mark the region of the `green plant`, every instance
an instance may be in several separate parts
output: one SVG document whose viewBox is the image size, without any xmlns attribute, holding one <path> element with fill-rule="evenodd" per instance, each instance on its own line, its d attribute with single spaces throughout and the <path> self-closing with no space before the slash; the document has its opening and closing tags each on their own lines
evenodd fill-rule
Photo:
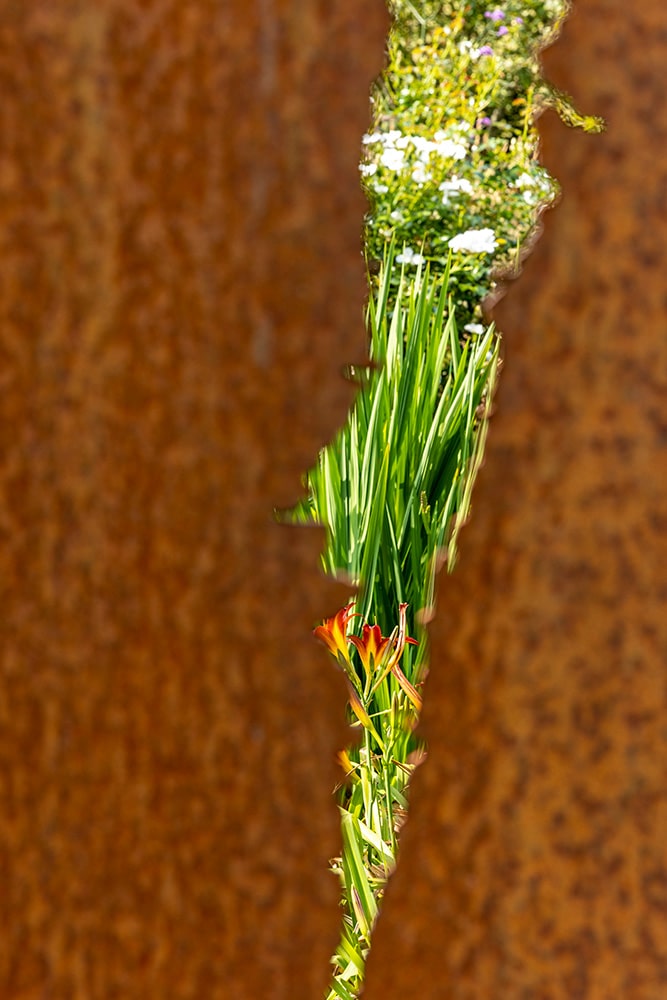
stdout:
<svg viewBox="0 0 667 1000">
<path fill-rule="evenodd" d="M 339 997 L 348 1000 L 355 996 L 363 980 L 365 961 L 385 885 L 396 864 L 398 834 L 407 810 L 407 785 L 423 751 L 412 735 L 414 720 L 421 706 L 421 696 L 402 673 L 401 660 L 407 646 L 416 642 L 406 633 L 406 604 L 399 605 L 399 624 L 389 637 L 383 636 L 379 627 L 364 623 L 359 635 L 348 633 L 348 625 L 358 616 L 352 612 L 353 601 L 316 629 L 315 633 L 325 644 L 346 676 L 350 695 L 350 718 L 362 731 L 362 744 L 341 753 L 340 758 L 347 780 L 339 792 L 343 840 L 342 856 L 333 862 L 333 869 L 340 877 L 343 903 L 343 927 L 339 945 L 333 958 L 334 972 L 329 998 Z"/>
<path fill-rule="evenodd" d="M 291 516 L 300 522 L 316 521 L 327 524 L 327 544 L 322 558 L 325 571 L 361 586 L 357 613 L 352 613 L 353 601 L 315 630 L 345 674 L 348 685 L 351 721 L 362 729 L 363 741 L 340 755 L 349 781 L 339 789 L 343 837 L 343 855 L 332 864 L 342 881 L 343 931 L 336 954 L 331 996 L 350 1000 L 359 988 L 379 902 L 396 860 L 398 830 L 407 809 L 407 789 L 411 772 L 424 751 L 413 731 L 421 706 L 421 688 L 427 665 L 426 644 L 408 637 L 415 628 L 414 609 L 427 618 L 432 606 L 436 565 L 444 548 L 450 567 L 455 559 L 457 534 L 469 511 L 471 487 L 483 452 L 487 415 L 498 369 L 498 342 L 492 327 L 460 336 L 448 292 L 448 271 L 434 278 L 421 266 L 408 277 L 403 266 L 396 299 L 391 296 L 395 248 L 389 246 L 376 293 L 370 297 L 367 314 L 372 366 L 349 373 L 362 386 L 347 423 L 307 476 L 308 496 Z"/>
<path fill-rule="evenodd" d="M 409 278 L 403 266 L 396 298 L 390 295 L 396 251 L 389 247 L 375 295 L 370 296 L 367 313 L 372 366 L 349 373 L 362 386 L 346 424 L 307 476 L 308 496 L 294 511 L 296 521 L 315 521 L 328 526 L 322 567 L 331 575 L 345 577 L 362 588 L 359 610 L 365 619 L 374 618 L 386 633 L 392 630 L 397 606 L 404 603 L 427 616 L 432 606 L 436 561 L 443 546 L 448 546 L 448 563 L 453 566 L 457 533 L 468 514 L 472 474 L 480 460 L 486 430 L 485 417 L 498 369 L 498 342 L 492 327 L 460 336 L 449 291 L 447 272 L 433 278 L 420 266 Z"/>
<path fill-rule="evenodd" d="M 599 120 L 578 114 L 569 99 L 540 79 L 537 49 L 550 30 L 555 31 L 568 8 L 564 0 L 507 0 L 501 7 L 457 0 L 394 0 L 395 27 L 390 37 L 388 66 L 373 95 L 373 129 L 365 138 L 361 170 L 371 207 L 364 232 L 368 258 L 381 260 L 388 241 L 405 244 L 415 261 L 423 256 L 435 272 L 450 268 L 449 284 L 460 326 L 481 321 L 481 302 L 494 285 L 494 274 L 513 270 L 535 221 L 536 209 L 556 197 L 558 187 L 538 162 L 533 118 L 544 106 L 553 105 L 567 122 L 590 131 L 601 128 Z M 461 237 L 482 232 L 489 237 L 466 246 Z"/>
<path fill-rule="evenodd" d="M 554 196 L 556 188 L 536 161 L 534 136 L 530 124 L 536 90 L 528 87 L 510 121 L 500 114 L 506 55 L 524 28 L 515 24 L 495 47 L 473 43 L 466 33 L 464 19 L 459 17 L 446 26 L 432 29 L 426 42 L 410 49 L 393 39 L 388 68 L 374 99 L 374 130 L 364 138 L 364 156 L 361 169 L 371 206 L 366 227 L 366 248 L 369 259 L 382 259 L 386 245 L 392 240 L 428 260 L 434 273 L 449 269 L 449 286 L 460 326 L 480 321 L 482 300 L 492 286 L 491 271 L 512 266 L 534 222 L 535 205 Z M 462 235 L 485 233 L 488 239 L 461 245 Z"/>
</svg>

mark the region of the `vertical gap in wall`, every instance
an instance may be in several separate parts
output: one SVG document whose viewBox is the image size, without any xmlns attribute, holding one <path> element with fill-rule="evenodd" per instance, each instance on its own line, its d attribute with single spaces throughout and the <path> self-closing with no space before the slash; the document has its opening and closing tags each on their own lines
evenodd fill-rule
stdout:
<svg viewBox="0 0 667 1000">
<path fill-rule="evenodd" d="M 567 121 L 590 130 L 601 123 L 578 115 L 563 95 L 553 94 L 539 76 L 536 49 L 566 15 L 566 0 L 509 0 L 498 8 L 471 0 L 394 0 L 388 66 L 371 95 L 373 130 L 363 137 L 360 170 L 370 206 L 364 240 L 369 277 L 367 316 L 371 366 L 347 370 L 360 389 L 347 423 L 306 476 L 307 497 L 292 511 L 280 514 L 283 520 L 327 525 L 327 542 L 321 561 L 326 572 L 360 588 L 358 596 L 314 629 L 346 676 L 349 694 L 349 719 L 360 735 L 357 743 L 340 752 L 341 780 L 335 792 L 342 819 L 342 855 L 331 863 L 340 881 L 343 925 L 327 1000 L 356 998 L 362 989 L 365 961 L 387 881 L 396 866 L 399 834 L 407 815 L 410 777 L 427 752 L 416 730 L 429 659 L 425 626 L 432 615 L 435 575 L 440 566 L 454 567 L 458 534 L 469 514 L 472 487 L 483 457 L 491 402 L 500 367 L 500 337 L 484 315 L 482 301 L 496 285 L 495 273 L 515 274 L 541 208 L 556 197 L 557 186 L 538 163 L 533 118 L 544 104 L 556 105 Z"/>
</svg>

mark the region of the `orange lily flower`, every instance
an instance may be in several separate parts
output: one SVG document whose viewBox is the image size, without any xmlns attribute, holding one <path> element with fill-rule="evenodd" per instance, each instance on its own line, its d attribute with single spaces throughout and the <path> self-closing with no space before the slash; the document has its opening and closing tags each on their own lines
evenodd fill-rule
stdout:
<svg viewBox="0 0 667 1000">
<path fill-rule="evenodd" d="M 391 637 L 382 637 L 379 625 L 372 625 L 364 624 L 362 631 L 362 637 L 351 635 L 349 638 L 359 653 L 361 661 L 367 676 L 372 676 L 375 672 L 376 667 L 381 663 L 391 643 Z"/>
<path fill-rule="evenodd" d="M 352 643 L 358 652 L 366 675 L 369 679 L 376 675 L 373 692 L 392 671 L 400 686 L 418 713 L 421 709 L 422 703 L 420 694 L 404 674 L 399 665 L 406 644 L 418 644 L 414 638 L 407 636 L 406 613 L 407 603 L 399 604 L 399 624 L 389 637 L 382 636 L 380 626 L 364 624 L 361 637 L 347 634 L 348 621 L 359 615 L 352 612 L 354 601 L 340 609 L 334 616 L 325 620 L 323 624 L 314 629 L 314 635 L 321 639 L 348 675 L 350 703 L 354 713 L 363 726 L 371 730 L 380 744 L 382 743 L 355 689 L 358 682 L 350 656 L 348 643 Z"/>
<path fill-rule="evenodd" d="M 354 605 L 354 600 L 339 610 L 335 615 L 324 620 L 323 624 L 313 629 L 313 634 L 322 640 L 334 657 L 339 652 L 347 653 L 347 624 L 350 619 L 355 616 L 350 610 Z"/>
<path fill-rule="evenodd" d="M 327 619 L 319 626 L 313 630 L 313 634 L 323 642 L 329 651 L 346 670 L 352 669 L 348 647 L 347 627 L 350 620 L 356 616 L 350 609 L 354 606 L 354 600 L 341 609 L 333 616 Z"/>
<path fill-rule="evenodd" d="M 399 626 L 394 631 L 391 636 L 384 640 L 382 670 L 374 685 L 374 691 L 389 673 L 393 671 L 399 680 L 398 675 L 400 671 L 398 665 L 406 644 L 418 644 L 417 640 L 406 635 L 406 615 L 407 603 L 401 603 L 399 607 Z"/>
</svg>

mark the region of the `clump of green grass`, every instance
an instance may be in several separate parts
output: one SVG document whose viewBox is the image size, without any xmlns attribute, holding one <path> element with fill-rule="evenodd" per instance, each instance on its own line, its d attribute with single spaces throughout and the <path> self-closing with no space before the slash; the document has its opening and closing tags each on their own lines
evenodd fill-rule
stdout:
<svg viewBox="0 0 667 1000">
<path fill-rule="evenodd" d="M 326 572 L 363 587 L 358 611 L 367 619 L 372 616 L 387 633 L 392 629 L 399 604 L 407 602 L 413 610 L 427 616 L 432 607 L 436 561 L 445 546 L 450 567 L 454 564 L 456 536 L 468 513 L 473 471 L 480 462 L 485 433 L 485 416 L 497 374 L 499 345 L 492 326 L 479 332 L 459 331 L 448 286 L 448 272 L 432 278 L 427 265 L 409 276 L 403 266 L 396 294 L 392 294 L 392 278 L 397 254 L 393 246 L 387 251 L 376 293 L 370 297 L 367 312 L 371 366 L 349 371 L 361 388 L 347 422 L 330 445 L 321 452 L 317 465 L 307 476 L 308 495 L 295 511 L 296 520 L 324 523 L 328 531 L 322 566 Z"/>
</svg>

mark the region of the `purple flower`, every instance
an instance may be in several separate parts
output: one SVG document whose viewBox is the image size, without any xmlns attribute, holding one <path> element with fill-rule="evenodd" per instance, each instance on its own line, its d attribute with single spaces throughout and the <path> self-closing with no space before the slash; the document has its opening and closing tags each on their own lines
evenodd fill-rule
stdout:
<svg viewBox="0 0 667 1000">
<path fill-rule="evenodd" d="M 478 49 L 476 53 L 477 57 L 490 56 L 494 55 L 492 47 L 488 45 L 484 45 Z"/>
<path fill-rule="evenodd" d="M 498 36 L 502 36 L 507 34 L 509 30 L 508 27 L 503 25 L 498 29 L 497 34 Z"/>
<path fill-rule="evenodd" d="M 491 11 L 487 11 L 484 13 L 484 17 L 492 21 L 496 22 L 502 20 L 505 16 L 503 11 L 498 8 Z"/>
<path fill-rule="evenodd" d="M 517 17 L 513 19 L 512 23 L 515 25 L 521 25 L 524 23 L 523 18 L 519 17 Z"/>
<path fill-rule="evenodd" d="M 492 124 L 492 121 L 490 117 L 486 116 L 479 119 L 479 124 L 482 126 L 488 126 Z"/>
</svg>

